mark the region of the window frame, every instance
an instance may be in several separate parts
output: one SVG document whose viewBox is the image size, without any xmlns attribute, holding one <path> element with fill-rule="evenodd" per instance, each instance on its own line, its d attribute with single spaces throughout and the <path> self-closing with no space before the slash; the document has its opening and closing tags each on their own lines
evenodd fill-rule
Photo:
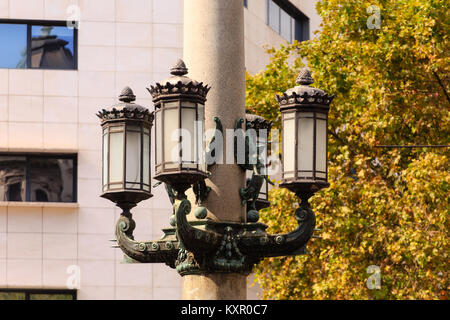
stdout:
<svg viewBox="0 0 450 320">
<path fill-rule="evenodd" d="M 19 289 L 13 288 L 0 288 L 0 293 L 24 293 L 25 295 L 24 301 L 25 300 L 31 300 L 31 295 L 36 294 L 58 295 L 59 294 L 70 295 L 72 296 L 72 300 L 77 300 L 77 290 L 73 289 L 27 289 L 17 288 Z"/>
<path fill-rule="evenodd" d="M 309 40 L 309 18 L 294 5 L 288 0 L 266 0 L 266 24 L 284 39 L 290 42 L 296 40 L 300 42 L 304 41 Z M 292 40 L 285 39 L 281 34 L 281 10 L 285 11 L 291 18 L 291 33 L 293 30 L 294 34 L 292 36 Z M 278 14 L 279 31 L 273 29 L 270 25 L 270 10 L 269 10 L 271 1 L 279 7 Z M 292 24 L 293 23 L 296 25 L 292 26 Z"/>
<path fill-rule="evenodd" d="M 44 26 L 67 27 L 67 21 L 55 20 L 45 20 L 23 19 L 10 19 L 0 18 L 0 24 L 15 24 L 26 25 L 27 27 L 26 42 L 27 40 L 27 59 L 26 68 L 22 69 L 43 70 L 78 70 L 78 28 L 73 27 L 73 51 L 74 63 L 73 68 L 57 68 L 35 67 L 31 67 L 31 49 L 32 27 L 35 26 Z M 20 69 L 18 68 L 0 68 L 1 69 Z"/>
<path fill-rule="evenodd" d="M 45 203 L 77 203 L 78 199 L 78 194 L 77 190 L 78 182 L 78 154 L 74 153 L 61 154 L 53 153 L 29 153 L 7 152 L 0 152 L 0 157 L 4 156 L 17 157 L 25 157 L 25 181 L 26 185 L 25 196 L 25 200 L 19 201 L 12 201 L 10 202 L 23 203 L 37 203 L 40 201 L 32 201 L 30 191 L 31 191 L 30 184 L 30 158 L 34 159 L 38 158 L 53 159 L 69 159 L 73 161 L 73 178 L 72 187 L 73 197 L 72 201 L 68 202 L 59 202 L 49 201 Z"/>
</svg>

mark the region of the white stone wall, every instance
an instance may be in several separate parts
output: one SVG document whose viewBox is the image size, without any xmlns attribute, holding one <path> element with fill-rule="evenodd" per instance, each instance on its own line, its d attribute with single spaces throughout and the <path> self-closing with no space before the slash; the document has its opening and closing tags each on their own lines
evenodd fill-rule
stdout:
<svg viewBox="0 0 450 320">
<path fill-rule="evenodd" d="M 244 10 L 245 28 L 245 40 L 246 62 L 246 69 L 250 74 L 254 74 L 262 70 L 269 62 L 270 56 L 266 54 L 264 46 L 277 47 L 287 42 L 279 34 L 266 25 L 267 16 L 266 9 L 266 0 L 248 0 L 248 9 Z M 295 6 L 309 18 L 310 26 L 310 39 L 315 37 L 314 32 L 318 30 L 321 21 L 315 10 L 315 5 L 318 0 L 290 0 Z"/>
<path fill-rule="evenodd" d="M 98 118 L 94 115 L 100 108 L 115 103 L 122 88 L 129 84 L 137 96 L 137 102 L 153 110 L 151 98 L 145 87 L 167 77 L 169 69 L 182 54 L 183 30 L 183 0 L 0 0 L 0 18 L 67 20 L 67 6 L 74 4 L 81 8 L 81 17 L 78 42 L 78 70 L 38 70 L 0 69 L 0 151 L 72 152 L 78 154 L 78 204 L 0 203 L 0 288 L 65 288 L 68 277 L 67 269 L 71 264 L 81 267 L 81 286 L 78 292 L 78 299 L 181 299 L 181 279 L 175 271 L 162 264 L 121 264 L 123 256 L 120 250 L 111 248 L 115 222 L 120 212 L 108 201 L 99 197 L 101 186 L 101 133 Z M 269 60 L 261 46 L 266 43 L 276 45 L 284 41 L 265 24 L 265 0 L 248 0 L 248 7 L 245 11 L 246 27 L 246 52 L 247 69 L 252 73 L 260 71 Z M 153 189 L 154 198 L 141 203 L 133 211 L 137 225 L 135 239 L 152 239 L 161 237 L 161 228 L 167 226 L 171 208 L 163 186 Z M 313 12 L 309 3 L 304 12 L 311 19 Z M 257 289 L 252 288 L 248 298 L 255 298 Z M 297 1 L 301 6 L 309 1 Z"/>
</svg>

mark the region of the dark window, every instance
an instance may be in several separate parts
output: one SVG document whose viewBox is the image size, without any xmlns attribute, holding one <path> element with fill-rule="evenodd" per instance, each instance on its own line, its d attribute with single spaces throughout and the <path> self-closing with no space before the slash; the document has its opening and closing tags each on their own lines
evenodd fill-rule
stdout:
<svg viewBox="0 0 450 320">
<path fill-rule="evenodd" d="M 309 39 L 309 19 L 291 3 L 286 0 L 267 0 L 267 24 L 276 32 L 285 39 L 291 42 L 295 40 L 302 41 Z"/>
<path fill-rule="evenodd" d="M 246 7 L 247 9 L 248 5 L 248 0 L 244 0 L 243 3 L 244 1 L 244 7 Z"/>
<path fill-rule="evenodd" d="M 48 69 L 77 69 L 77 29 L 68 27 L 66 22 L 58 21 L 37 21 L 0 19 L 0 68 L 25 68 Z"/>
<path fill-rule="evenodd" d="M 29 289 L 0 289 L 0 300 L 77 300 L 76 290 L 51 290 Z"/>
<path fill-rule="evenodd" d="M 31 154 L 27 155 L 0 154 L 0 201 L 20 201 L 43 202 L 76 202 L 76 155 L 35 155 Z"/>
</svg>

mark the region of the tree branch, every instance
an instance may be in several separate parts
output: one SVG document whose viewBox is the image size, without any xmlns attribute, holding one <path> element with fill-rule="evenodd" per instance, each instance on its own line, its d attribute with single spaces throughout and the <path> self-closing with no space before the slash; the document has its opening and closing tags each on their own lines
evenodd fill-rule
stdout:
<svg viewBox="0 0 450 320">
<path fill-rule="evenodd" d="M 437 80 L 444 93 L 446 97 L 448 102 L 450 103 L 450 97 L 440 78 L 438 74 L 434 71 L 433 70 L 433 74 Z"/>
</svg>

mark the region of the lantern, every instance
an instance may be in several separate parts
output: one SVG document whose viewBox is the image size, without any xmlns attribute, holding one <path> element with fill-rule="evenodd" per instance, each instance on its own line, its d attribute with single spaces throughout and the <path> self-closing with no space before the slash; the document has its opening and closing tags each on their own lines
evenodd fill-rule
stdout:
<svg viewBox="0 0 450 320">
<path fill-rule="evenodd" d="M 272 126 L 272 122 L 266 120 L 263 117 L 247 113 L 246 116 L 246 130 L 255 130 L 254 136 L 256 137 L 257 150 L 259 159 L 264 165 L 260 173 L 267 176 L 268 144 L 268 135 L 270 130 Z M 256 210 L 260 210 L 269 206 L 270 204 L 268 200 L 268 183 L 265 179 L 259 193 L 258 197 L 255 203 Z M 251 178 L 254 170 L 246 170 L 246 177 L 247 185 Z M 252 135 L 249 135 L 249 138 L 252 138 Z M 248 208 L 249 211 L 252 208 Z M 249 203 L 246 204 L 249 206 Z"/>
<path fill-rule="evenodd" d="M 305 193 L 312 194 L 321 189 L 329 186 L 327 179 L 327 129 L 329 106 L 333 98 L 321 90 L 310 86 L 313 82 L 309 70 L 305 68 L 301 72 L 297 79 L 298 86 L 288 90 L 281 96 L 277 96 L 282 116 L 282 181 L 281 186 L 297 193 Z"/>
<path fill-rule="evenodd" d="M 153 113 L 150 113 L 148 109 L 134 103 L 135 96 L 130 88 L 126 87 L 122 91 L 119 97 L 119 103 L 101 111 L 96 115 L 101 119 L 101 123 L 103 134 L 103 142 L 102 147 L 103 153 L 102 168 L 103 166 L 102 183 L 102 197 L 106 198 L 116 203 L 120 206 L 133 206 L 141 201 L 152 197 L 150 183 L 151 183 L 150 144 L 151 130 L 153 119 Z"/>
<path fill-rule="evenodd" d="M 179 60 L 171 70 L 171 77 L 164 81 L 148 89 L 152 96 L 155 107 L 155 139 L 156 143 L 155 150 L 155 178 L 170 185 L 176 189 L 187 189 L 188 186 L 206 178 L 206 167 L 204 157 L 204 142 L 203 138 L 205 113 L 204 108 L 207 94 L 210 88 L 186 76 L 188 71 L 183 61 Z"/>
</svg>

